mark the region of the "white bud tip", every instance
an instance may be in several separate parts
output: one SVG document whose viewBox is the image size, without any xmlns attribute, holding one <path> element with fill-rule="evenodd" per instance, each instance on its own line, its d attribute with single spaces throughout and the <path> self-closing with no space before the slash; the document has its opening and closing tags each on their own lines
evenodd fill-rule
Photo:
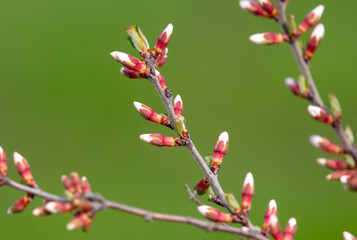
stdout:
<svg viewBox="0 0 357 240">
<path fill-rule="evenodd" d="M 318 158 L 317 161 L 317 163 L 323 166 L 325 166 L 326 162 L 326 159 L 324 158 Z"/>
<path fill-rule="evenodd" d="M 263 3 L 268 3 L 268 0 L 258 0 L 258 3 L 261 5 L 265 4 Z"/>
<path fill-rule="evenodd" d="M 340 177 L 340 182 L 344 184 L 347 184 L 349 179 L 349 176 L 345 175 L 344 175 Z"/>
<path fill-rule="evenodd" d="M 87 177 L 86 176 L 82 176 L 81 180 L 83 181 L 81 182 L 86 182 L 87 181 Z"/>
<path fill-rule="evenodd" d="M 218 140 L 221 141 L 228 142 L 229 140 L 229 136 L 227 132 L 225 131 L 221 133 Z"/>
<path fill-rule="evenodd" d="M 159 71 L 155 69 L 155 74 L 156 76 L 160 74 L 160 72 Z"/>
<path fill-rule="evenodd" d="M 256 33 L 258 34 L 251 35 L 249 38 L 249 40 L 253 42 L 253 43 L 260 44 L 264 44 L 265 42 L 264 34 L 260 33 Z"/>
<path fill-rule="evenodd" d="M 316 106 L 310 105 L 309 105 L 307 109 L 309 113 L 312 117 L 316 117 L 321 115 L 321 108 Z"/>
<path fill-rule="evenodd" d="M 14 152 L 13 156 L 15 165 L 17 165 L 17 163 L 19 163 L 24 159 L 19 153 L 15 152 Z"/>
<path fill-rule="evenodd" d="M 7 211 L 8 216 L 9 215 L 12 215 L 13 213 L 11 209 L 11 206 Z"/>
<path fill-rule="evenodd" d="M 128 56 L 130 55 L 127 54 L 122 52 L 114 51 L 115 52 L 111 52 L 110 55 L 116 60 L 122 62 L 124 61 L 131 62 Z"/>
<path fill-rule="evenodd" d="M 166 32 L 166 36 L 170 36 L 172 34 L 173 30 L 173 26 L 171 23 L 165 28 L 164 32 Z"/>
<path fill-rule="evenodd" d="M 321 23 L 317 25 L 313 31 L 311 35 L 311 37 L 315 37 L 317 39 L 322 39 L 324 37 L 325 31 L 324 25 Z"/>
<path fill-rule="evenodd" d="M 271 216 L 269 220 L 269 224 L 273 226 L 277 225 L 278 223 L 278 219 L 276 215 L 271 215 Z"/>
<path fill-rule="evenodd" d="M 34 216 L 39 216 L 41 213 L 40 209 L 37 208 L 33 210 L 32 213 Z"/>
<path fill-rule="evenodd" d="M 329 173 L 326 177 L 327 180 L 331 180 L 332 179 L 332 175 L 330 174 Z"/>
<path fill-rule="evenodd" d="M 123 67 L 120 69 L 120 73 L 125 76 L 126 76 L 126 73 L 123 71 L 127 69 L 128 68 Z"/>
<path fill-rule="evenodd" d="M 353 235 L 346 231 L 344 231 L 343 234 L 344 240 L 356 240 L 356 239 Z"/>
<path fill-rule="evenodd" d="M 71 223 L 68 223 L 66 227 L 68 231 L 71 231 L 75 229 L 75 225 Z"/>
<path fill-rule="evenodd" d="M 294 79 L 290 77 L 289 77 L 285 79 L 285 84 L 288 86 L 294 86 L 295 84 L 295 79 Z"/>
<path fill-rule="evenodd" d="M 139 113 L 141 108 L 142 110 L 142 103 L 140 103 L 136 101 L 134 101 L 134 104 L 133 102 L 135 108 L 136 108 L 138 112 L 139 110 Z"/>
<path fill-rule="evenodd" d="M 243 186 L 245 186 L 249 184 L 252 186 L 254 185 L 254 181 L 253 176 L 251 172 L 248 172 L 244 181 Z"/>
<path fill-rule="evenodd" d="M 295 218 L 290 218 L 288 222 L 288 224 L 292 227 L 296 226 L 297 224 L 297 222 Z"/>
<path fill-rule="evenodd" d="M 176 104 L 178 102 L 182 102 L 182 100 L 180 96 L 181 95 L 177 95 L 174 100 L 174 104 Z"/>
<path fill-rule="evenodd" d="M 0 146 L 0 154 L 3 154 L 4 152 L 3 148 Z"/>
<path fill-rule="evenodd" d="M 206 205 L 202 205 L 198 207 L 198 211 L 203 215 L 206 216 L 207 215 L 207 211 L 208 213 L 210 208 L 212 208 Z"/>
<path fill-rule="evenodd" d="M 141 137 L 139 138 L 143 141 L 144 141 L 148 143 L 150 143 L 151 139 L 152 141 L 152 136 L 151 138 L 150 134 L 143 134 L 139 136 Z"/>
<path fill-rule="evenodd" d="M 239 3 L 240 7 L 245 10 L 251 6 L 251 4 L 249 0 L 240 0 Z"/>
<path fill-rule="evenodd" d="M 273 208 L 277 209 L 277 205 L 275 200 L 274 199 L 270 201 L 268 207 L 269 205 L 269 209 L 273 209 Z"/>
<path fill-rule="evenodd" d="M 315 146 L 315 147 L 319 147 L 319 145 L 322 139 L 321 136 L 317 135 L 312 135 L 310 138 L 310 140 L 311 144 Z"/>
<path fill-rule="evenodd" d="M 56 202 L 50 202 L 45 205 L 45 209 L 51 213 L 55 214 L 59 212 L 57 211 L 56 206 L 57 205 Z"/>
<path fill-rule="evenodd" d="M 315 9 L 314 8 L 312 12 L 316 15 L 318 16 L 322 16 L 322 15 L 324 11 L 324 6 L 322 5 L 317 6 Z"/>
</svg>

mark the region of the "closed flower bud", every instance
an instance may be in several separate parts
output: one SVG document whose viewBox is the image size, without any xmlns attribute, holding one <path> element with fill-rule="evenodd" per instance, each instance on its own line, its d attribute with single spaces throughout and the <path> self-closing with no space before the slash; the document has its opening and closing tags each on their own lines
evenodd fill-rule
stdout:
<svg viewBox="0 0 357 240">
<path fill-rule="evenodd" d="M 214 148 L 214 152 L 213 157 L 211 163 L 211 169 L 213 173 L 217 174 L 220 167 L 222 163 L 222 161 L 227 151 L 229 143 L 228 144 L 229 138 L 228 134 L 226 131 L 222 133 L 221 134 L 218 139 Z"/>
<path fill-rule="evenodd" d="M 45 206 L 40 206 L 42 207 L 35 208 L 32 212 L 33 215 L 36 216 L 47 216 L 52 214 L 46 210 Z"/>
<path fill-rule="evenodd" d="M 295 218 L 290 218 L 287 225 L 286 226 L 286 227 L 284 231 L 284 235 L 283 240 L 293 240 L 294 237 L 296 232 L 297 227 L 297 223 Z"/>
<path fill-rule="evenodd" d="M 317 106 L 309 105 L 307 109 L 310 116 L 317 120 L 318 121 L 327 124 L 331 125 L 335 120 L 336 119 L 332 116 L 328 114 L 326 110 L 322 108 Z"/>
<path fill-rule="evenodd" d="M 130 37 L 131 42 L 133 45 L 139 52 L 144 58 L 145 56 L 145 55 L 150 53 L 149 46 L 149 44 L 146 38 L 142 32 L 141 31 L 138 25 L 132 26 L 129 25 L 125 30 L 127 32 Z"/>
<path fill-rule="evenodd" d="M 253 42 L 253 43 L 266 45 L 279 44 L 289 39 L 283 34 L 277 33 L 266 32 L 264 33 L 258 33 L 253 35 L 249 37 L 249 40 Z"/>
<path fill-rule="evenodd" d="M 172 35 L 173 29 L 173 25 L 170 23 L 160 35 L 159 34 L 158 40 L 154 48 L 153 47 L 154 56 L 158 57 L 165 49 L 169 43 L 170 40 Z"/>
<path fill-rule="evenodd" d="M 344 231 L 343 234 L 344 240 L 357 240 L 357 238 L 348 232 L 346 231 Z"/>
<path fill-rule="evenodd" d="M 122 67 L 120 71 L 121 74 L 126 77 L 131 78 L 137 78 L 139 79 L 145 77 L 142 75 L 138 72 L 134 70 L 129 69 L 125 67 Z"/>
<path fill-rule="evenodd" d="M 230 223 L 234 221 L 234 215 L 224 213 L 212 207 L 206 205 L 202 205 L 198 207 L 198 211 L 204 216 L 208 219 L 214 222 Z"/>
<path fill-rule="evenodd" d="M 88 177 L 83 176 L 81 179 L 82 185 L 83 193 L 90 193 L 91 191 L 91 187 L 89 182 L 87 178 Z"/>
<path fill-rule="evenodd" d="M 145 64 L 144 61 L 138 59 L 126 53 L 115 51 L 111 53 L 111 55 L 115 60 L 119 62 L 125 67 L 128 69 L 133 70 L 139 73 L 140 74 L 148 75 L 148 68 Z"/>
<path fill-rule="evenodd" d="M 31 172 L 30 167 L 26 159 L 16 152 L 15 152 L 13 156 L 14 160 L 14 164 L 19 174 L 29 187 L 36 188 L 37 186 L 37 185 L 33 177 Z"/>
<path fill-rule="evenodd" d="M 3 179 L 7 177 L 8 172 L 7 165 L 7 158 L 5 153 L 2 147 L 0 147 L 0 185 L 1 187 L 1 183 Z"/>
<path fill-rule="evenodd" d="M 159 56 L 157 57 L 156 62 L 156 67 L 158 68 L 163 66 L 166 62 L 167 58 L 168 48 L 165 48 Z"/>
<path fill-rule="evenodd" d="M 50 201 L 45 204 L 45 209 L 52 214 L 61 214 L 69 212 L 75 209 L 75 207 L 72 203 L 64 202 L 60 202 Z"/>
<path fill-rule="evenodd" d="M 300 24 L 298 27 L 298 35 L 300 35 L 304 33 L 308 30 L 316 25 L 319 21 L 322 15 L 324 10 L 324 6 L 323 5 L 319 5 L 308 14 Z"/>
<path fill-rule="evenodd" d="M 61 180 L 64 186 L 64 187 L 66 190 L 67 191 L 72 194 L 74 194 L 76 191 L 75 187 L 73 186 L 72 182 L 66 175 L 62 175 Z"/>
<path fill-rule="evenodd" d="M 276 215 L 277 217 L 277 205 L 275 200 L 271 200 L 268 206 L 264 217 L 264 221 L 262 229 L 262 233 L 267 234 L 270 232 L 269 224 L 270 218 L 272 215 Z"/>
<path fill-rule="evenodd" d="M 157 113 L 151 108 L 143 104 L 138 102 L 134 102 L 134 105 L 135 107 L 142 117 L 144 117 L 146 120 L 169 127 L 171 127 L 171 121 L 167 118 Z"/>
<path fill-rule="evenodd" d="M 159 71 L 155 70 L 156 76 L 159 83 L 163 91 L 166 92 L 167 86 L 166 80 L 165 80 L 163 76 Z"/>
<path fill-rule="evenodd" d="M 326 138 L 322 137 L 318 135 L 312 135 L 310 138 L 310 142 L 317 148 L 325 152 L 335 154 L 343 154 L 344 152 L 344 151 L 340 146 L 336 145 Z"/>
<path fill-rule="evenodd" d="M 274 17 L 278 15 L 278 11 L 277 10 L 273 4 L 274 3 L 270 0 L 257 0 L 257 1 L 268 14 L 272 17 Z"/>
<path fill-rule="evenodd" d="M 85 212 L 77 215 L 67 224 L 67 230 L 71 231 L 72 230 L 83 227 L 83 230 L 88 231 L 90 228 L 93 218 L 92 214 L 89 212 Z"/>
<path fill-rule="evenodd" d="M 292 93 L 296 96 L 301 96 L 300 89 L 298 81 L 297 81 L 294 79 L 290 77 L 285 79 L 285 83 Z"/>
<path fill-rule="evenodd" d="M 177 95 L 174 100 L 173 104 L 175 115 L 183 115 L 183 103 L 181 98 L 180 95 Z"/>
<path fill-rule="evenodd" d="M 70 173 L 71 180 L 75 190 L 76 196 L 82 196 L 83 193 L 81 181 L 79 174 L 75 172 L 71 172 L 73 173 Z"/>
<path fill-rule="evenodd" d="M 305 50 L 304 54 L 304 58 L 306 62 L 309 62 L 314 55 L 314 54 L 316 50 L 319 46 L 322 39 L 324 35 L 325 31 L 323 24 L 318 24 L 312 32 L 307 42 L 306 50 Z"/>
<path fill-rule="evenodd" d="M 322 158 L 318 158 L 317 161 L 320 165 L 324 166 L 333 170 L 345 170 L 349 168 L 349 166 L 346 162 L 336 159 L 330 159 Z"/>
<path fill-rule="evenodd" d="M 270 233 L 275 240 L 282 240 L 283 238 L 281 230 L 281 227 L 279 223 L 278 219 L 276 215 L 271 215 L 269 222 L 270 229 Z"/>
<path fill-rule="evenodd" d="M 179 138 L 175 137 L 168 137 L 161 134 L 142 134 L 141 136 L 140 134 L 140 139 L 146 142 L 159 147 L 166 146 L 170 147 L 179 146 L 184 146 L 186 143 Z"/>
<path fill-rule="evenodd" d="M 34 198 L 30 195 L 26 195 L 18 200 L 8 209 L 7 214 L 12 214 L 19 213 L 25 210 L 26 208 L 32 200 Z"/>
<path fill-rule="evenodd" d="M 252 199 L 254 195 L 254 181 L 252 173 L 248 172 L 244 181 L 241 194 L 242 196 L 242 204 L 241 202 L 242 210 L 243 214 L 247 216 L 251 208 L 251 205 Z"/>
<path fill-rule="evenodd" d="M 326 178 L 328 180 L 340 180 L 342 176 L 346 176 L 345 179 L 347 178 L 351 178 L 355 176 L 356 172 L 356 170 L 346 170 L 342 171 L 335 171 L 327 175 Z"/>
<path fill-rule="evenodd" d="M 204 195 L 207 191 L 210 186 L 210 183 L 208 179 L 206 178 L 208 177 L 204 177 L 200 182 L 198 182 L 194 188 L 194 191 L 195 195 Z"/>
<path fill-rule="evenodd" d="M 268 12 L 263 9 L 257 2 L 250 0 L 240 0 L 239 3 L 240 7 L 244 10 L 249 12 L 255 15 L 264 17 L 269 18 L 271 17 Z"/>
<path fill-rule="evenodd" d="M 88 211 L 92 209 L 92 205 L 89 201 L 79 198 L 73 200 L 73 205 L 83 211 Z"/>
</svg>

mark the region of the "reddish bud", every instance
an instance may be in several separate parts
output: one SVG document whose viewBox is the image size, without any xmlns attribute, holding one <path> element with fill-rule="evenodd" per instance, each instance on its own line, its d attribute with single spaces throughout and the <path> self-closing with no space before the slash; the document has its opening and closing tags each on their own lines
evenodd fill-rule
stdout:
<svg viewBox="0 0 357 240">
<path fill-rule="evenodd" d="M 243 214 L 248 215 L 249 211 L 250 211 L 252 199 L 254 195 L 254 181 L 253 176 L 251 172 L 248 172 L 244 181 L 241 194 L 242 196 L 242 203 L 241 201 L 242 210 Z"/>
<path fill-rule="evenodd" d="M 78 173 L 74 172 L 70 173 L 70 175 L 72 183 L 72 184 L 75 190 L 76 196 L 81 196 L 83 193 L 81 181 L 81 179 Z"/>
<path fill-rule="evenodd" d="M 264 17 L 268 18 L 271 17 L 268 12 L 263 9 L 257 2 L 250 0 L 240 0 L 239 3 L 240 7 L 244 10 L 249 12 L 255 15 Z"/>
<path fill-rule="evenodd" d="M 173 25 L 170 23 L 160 35 L 159 34 L 158 40 L 153 50 L 155 56 L 159 56 L 165 49 L 169 43 L 170 40 L 172 35 L 173 29 Z"/>
<path fill-rule="evenodd" d="M 153 122 L 159 124 L 169 127 L 171 127 L 171 121 L 167 118 L 157 113 L 151 108 L 143 104 L 138 102 L 134 102 L 134 105 L 135 107 L 142 117 L 146 118 L 145 119 Z"/>
<path fill-rule="evenodd" d="M 336 119 L 332 116 L 328 114 L 326 110 L 322 108 L 317 106 L 309 105 L 307 109 L 310 116 L 317 120 L 318 121 L 327 124 L 331 125 L 335 120 Z"/>
<path fill-rule="evenodd" d="M 336 171 L 331 173 L 326 176 L 326 179 L 329 180 L 340 180 L 342 176 L 345 176 L 343 182 L 346 182 L 347 179 L 346 178 L 350 179 L 356 175 L 356 170 L 347 170 L 343 171 Z"/>
<path fill-rule="evenodd" d="M 228 144 L 229 138 L 228 134 L 225 130 L 225 132 L 221 133 L 218 139 L 214 148 L 214 152 L 213 157 L 211 161 L 211 169 L 213 173 L 217 174 L 220 167 L 222 163 L 222 161 L 227 151 L 229 143 Z"/>
<path fill-rule="evenodd" d="M 224 213 L 216 209 L 206 205 L 202 205 L 198 207 L 198 211 L 204 216 L 208 219 L 214 222 L 230 223 L 234 221 L 234 216 L 230 214 Z"/>
<path fill-rule="evenodd" d="M 285 83 L 293 94 L 296 96 L 301 96 L 300 89 L 298 81 L 297 81 L 294 79 L 290 77 L 285 79 Z"/>
<path fill-rule="evenodd" d="M 32 212 L 33 215 L 36 216 L 47 216 L 52 214 L 46 210 L 45 206 L 40 206 L 42 207 L 35 208 Z"/>
<path fill-rule="evenodd" d="M 276 217 L 278 213 L 277 210 L 277 205 L 275 200 L 271 200 L 269 203 L 269 204 L 264 217 L 264 221 L 262 229 L 262 233 L 267 234 L 268 234 L 270 230 L 269 225 L 270 218 L 272 215 L 276 215 Z"/>
<path fill-rule="evenodd" d="M 258 33 L 250 36 L 249 39 L 249 40 L 253 42 L 253 43 L 266 45 L 279 44 L 283 42 L 283 41 L 287 41 L 288 39 L 284 34 L 276 33 L 266 32 L 264 33 Z"/>
<path fill-rule="evenodd" d="M 204 177 L 200 182 L 198 182 L 194 188 L 194 191 L 195 195 L 204 195 L 207 191 L 210 186 L 210 183 L 208 179 L 206 178 L 208 177 Z"/>
<path fill-rule="evenodd" d="M 177 95 L 174 100 L 173 104 L 175 115 L 183 115 L 183 103 L 181 98 L 180 95 Z"/>
<path fill-rule="evenodd" d="M 26 208 L 32 200 L 34 198 L 30 195 L 26 195 L 18 200 L 8 209 L 7 214 L 12 214 L 19 213 L 25 210 Z"/>
<path fill-rule="evenodd" d="M 167 87 L 166 81 L 163 76 L 159 71 L 155 70 L 156 76 L 159 83 L 161 87 L 164 92 L 166 91 Z"/>
<path fill-rule="evenodd" d="M 33 177 L 31 172 L 30 167 L 26 159 L 16 152 L 13 155 L 14 160 L 14 164 L 19 174 L 29 187 L 36 188 L 37 186 L 37 185 Z"/>
<path fill-rule="evenodd" d="M 157 57 L 156 62 L 156 68 L 162 67 L 166 62 L 167 58 L 168 48 L 165 48 L 163 52 L 162 50 L 162 53 Z"/>
<path fill-rule="evenodd" d="M 283 239 L 281 229 L 281 227 L 279 223 L 278 219 L 276 215 L 271 215 L 269 223 L 270 228 L 270 232 L 272 236 L 275 240 L 281 240 Z"/>
<path fill-rule="evenodd" d="M 5 178 L 6 178 L 8 173 L 7 164 L 7 158 L 5 153 L 2 147 L 0 147 L 0 187 L 1 185 L 1 181 Z"/>
<path fill-rule="evenodd" d="M 293 240 L 294 237 L 296 232 L 297 227 L 297 223 L 295 218 L 290 218 L 286 227 L 284 231 L 284 235 L 283 240 Z"/>
<path fill-rule="evenodd" d="M 65 189 L 70 193 L 73 194 L 77 191 L 76 190 L 72 183 L 72 181 L 65 175 L 64 174 L 61 178 L 63 184 Z"/>
<path fill-rule="evenodd" d="M 319 46 L 322 39 L 324 35 L 325 31 L 323 24 L 318 24 L 312 32 L 307 42 L 307 46 L 305 51 L 304 54 L 304 58 L 306 62 L 310 61 L 312 57 L 313 57 L 316 50 Z"/>
<path fill-rule="evenodd" d="M 82 227 L 83 227 L 83 230 L 87 231 L 90 229 L 93 218 L 92 214 L 89 212 L 83 212 L 85 213 L 81 213 L 74 217 L 67 225 L 67 230 L 71 231 L 72 230 Z"/>
<path fill-rule="evenodd" d="M 349 168 L 349 166 L 346 162 L 336 159 L 330 159 L 322 158 L 318 158 L 316 162 L 323 166 L 324 166 L 333 170 L 345 170 Z"/>
<path fill-rule="evenodd" d="M 318 135 L 314 135 L 310 137 L 310 142 L 317 148 L 325 152 L 335 154 L 343 154 L 344 152 L 344 151 L 340 146 L 336 145 L 326 138 L 322 137 Z"/>
<path fill-rule="evenodd" d="M 91 187 L 89 182 L 87 178 L 87 177 L 84 176 L 81 178 L 83 193 L 90 193 L 91 191 Z"/>
<path fill-rule="evenodd" d="M 111 53 L 111 55 L 115 60 L 119 62 L 125 67 L 128 69 L 133 70 L 139 73 L 140 74 L 144 74 L 144 75 L 148 74 L 148 68 L 145 64 L 145 62 L 134 57 L 126 53 L 115 51 Z"/>
<path fill-rule="evenodd" d="M 82 199 L 78 198 L 73 200 L 73 205 L 78 208 L 82 210 L 83 211 L 88 211 L 92 209 L 92 205 L 89 201 Z"/>
<path fill-rule="evenodd" d="M 120 71 L 120 73 L 126 77 L 131 78 L 143 78 L 144 76 L 137 72 L 137 71 L 129 69 L 125 67 L 122 67 Z"/>
<path fill-rule="evenodd" d="M 319 21 L 324 11 L 324 7 L 323 5 L 319 5 L 308 14 L 300 24 L 298 27 L 298 35 L 300 35 L 304 33 L 308 30 L 316 25 Z"/>
<path fill-rule="evenodd" d="M 273 3 L 271 0 L 257 0 L 257 1 L 268 14 L 272 17 L 274 17 L 278 15 L 278 12 Z"/>
<path fill-rule="evenodd" d="M 186 143 L 179 138 L 175 137 L 168 137 L 161 134 L 142 134 L 141 136 L 140 134 L 140 139 L 146 142 L 159 147 L 166 146 L 170 147 L 179 146 L 184 146 Z"/>
<path fill-rule="evenodd" d="M 52 214 L 61 214 L 69 212 L 75 209 L 75 207 L 72 203 L 64 202 L 60 202 L 50 201 L 45 204 L 45 210 L 51 213 Z"/>
<path fill-rule="evenodd" d="M 348 232 L 346 231 L 344 231 L 343 234 L 344 240 L 357 240 L 357 238 Z"/>
</svg>

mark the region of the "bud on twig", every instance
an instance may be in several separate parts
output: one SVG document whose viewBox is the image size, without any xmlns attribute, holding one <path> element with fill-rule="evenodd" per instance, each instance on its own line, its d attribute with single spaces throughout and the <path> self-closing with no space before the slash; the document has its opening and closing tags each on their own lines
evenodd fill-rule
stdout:
<svg viewBox="0 0 357 240">
<path fill-rule="evenodd" d="M 144 76 L 149 74 L 148 71 L 149 71 L 147 66 L 146 66 L 144 61 L 138 59 L 126 53 L 121 52 L 117 51 L 113 51 L 115 52 L 111 52 L 111 56 L 117 61 L 121 63 L 122 65 L 128 69 L 133 70 L 139 73 L 140 74 L 144 75 Z"/>
<path fill-rule="evenodd" d="M 174 111 L 176 116 L 179 115 L 181 115 L 182 117 L 183 113 L 183 103 L 181 98 L 180 95 L 177 95 L 174 100 L 173 105 Z"/>
<path fill-rule="evenodd" d="M 155 73 L 158 81 L 163 91 L 166 92 L 167 86 L 166 82 L 163 76 L 159 71 L 155 70 Z"/>
<path fill-rule="evenodd" d="M 31 172 L 30 167 L 26 159 L 16 152 L 13 155 L 14 160 L 14 164 L 19 174 L 29 187 L 36 188 L 37 186 L 37 185 L 33 177 Z"/>
<path fill-rule="evenodd" d="M 278 15 L 278 12 L 271 0 L 257 0 L 258 2 L 262 7 L 270 16 L 270 17 L 274 17 Z"/>
<path fill-rule="evenodd" d="M 334 116 L 338 119 L 342 118 L 341 117 L 342 111 L 341 106 L 337 98 L 334 94 L 330 94 L 328 95 L 329 99 L 330 108 Z"/>
<path fill-rule="evenodd" d="M 210 186 L 210 183 L 207 177 L 205 177 L 199 182 L 198 182 L 194 188 L 194 191 L 195 195 L 204 195 L 207 191 Z"/>
<path fill-rule="evenodd" d="M 295 218 L 290 218 L 287 225 L 286 226 L 286 227 L 284 231 L 284 235 L 283 240 L 293 240 L 294 237 L 296 232 L 297 227 L 297 223 Z"/>
<path fill-rule="evenodd" d="M 312 58 L 313 57 L 316 50 L 319 46 L 322 39 L 324 35 L 325 31 L 323 24 L 318 24 L 312 32 L 307 42 L 306 50 L 305 50 L 304 54 L 304 58 L 306 62 L 309 62 Z"/>
<path fill-rule="evenodd" d="M 343 234 L 344 240 L 357 240 L 357 238 L 348 232 L 346 231 L 344 231 Z"/>
<path fill-rule="evenodd" d="M 1 187 L 1 183 L 3 179 L 7 177 L 8 172 L 7 165 L 7 158 L 5 153 L 2 147 L 0 147 L 0 185 Z"/>
<path fill-rule="evenodd" d="M 288 41 L 288 37 L 284 34 L 276 33 L 266 32 L 264 33 L 258 33 L 250 36 L 249 39 L 249 40 L 253 42 L 253 43 L 266 45 L 279 44 L 283 42 L 284 41 Z"/>
<path fill-rule="evenodd" d="M 251 208 L 251 205 L 252 199 L 254 195 L 254 181 L 253 176 L 251 172 L 248 172 L 244 181 L 241 194 L 242 196 L 242 201 L 241 205 L 242 207 L 242 211 L 245 216 L 247 216 Z"/>
<path fill-rule="evenodd" d="M 323 5 L 319 5 L 308 14 L 300 24 L 298 27 L 298 35 L 300 35 L 304 33 L 308 30 L 316 25 L 319 21 L 322 15 L 324 10 L 324 6 Z"/>
<path fill-rule="evenodd" d="M 320 165 L 324 166 L 333 170 L 344 170 L 349 169 L 349 165 L 345 162 L 337 159 L 330 159 L 322 158 L 318 158 L 317 161 Z"/>
<path fill-rule="evenodd" d="M 8 209 L 7 214 L 11 215 L 12 214 L 19 213 L 25 210 L 26 208 L 32 200 L 34 198 L 30 195 L 26 195 L 18 200 Z"/>
<path fill-rule="evenodd" d="M 310 138 L 310 142 L 317 148 L 325 152 L 335 154 L 343 154 L 344 152 L 344 151 L 340 146 L 336 145 L 326 138 L 322 137 L 318 135 L 312 135 Z"/>
<path fill-rule="evenodd" d="M 234 221 L 234 215 L 224 213 L 212 207 L 206 205 L 202 205 L 198 207 L 198 211 L 204 216 L 208 219 L 214 222 L 230 223 Z"/>
<path fill-rule="evenodd" d="M 134 104 L 135 107 L 142 117 L 144 117 L 146 120 L 151 121 L 155 123 L 163 125 L 171 128 L 172 125 L 170 120 L 164 116 L 161 115 L 157 113 L 151 108 L 141 103 L 135 101 Z"/>
<path fill-rule="evenodd" d="M 186 142 L 179 138 L 175 137 L 168 137 L 161 134 L 142 134 L 141 136 L 140 134 L 140 139 L 146 142 L 159 147 L 166 146 L 170 147 L 179 146 L 183 146 L 187 143 Z"/>
<path fill-rule="evenodd" d="M 40 206 L 42 207 L 35 208 L 32 212 L 33 215 L 36 216 L 47 216 L 52 214 L 46 210 L 45 206 Z"/>
<path fill-rule="evenodd" d="M 331 173 L 326 176 L 326 179 L 329 180 L 340 180 L 342 176 L 345 176 L 350 179 L 351 178 L 355 176 L 356 172 L 356 170 L 347 170 L 343 171 L 336 171 Z"/>
<path fill-rule="evenodd" d="M 167 58 L 168 48 L 165 48 L 159 56 L 157 57 L 156 62 L 156 68 L 162 67 L 166 62 Z"/>
<path fill-rule="evenodd" d="M 138 25 L 134 25 L 134 26 L 129 25 L 125 30 L 128 34 L 130 37 L 131 42 L 133 45 L 139 52 L 144 58 L 145 56 L 145 55 L 150 53 L 149 46 L 149 44 L 146 38 L 142 32 L 141 31 Z"/>
<path fill-rule="evenodd" d="M 169 43 L 170 40 L 172 35 L 173 29 L 173 25 L 170 23 L 160 35 L 159 34 L 158 40 L 154 48 L 153 49 L 154 56 L 158 57 L 165 49 Z"/>
<path fill-rule="evenodd" d="M 335 118 L 327 113 L 327 111 L 322 108 L 317 106 L 309 105 L 307 109 L 310 116 L 317 120 L 318 121 L 327 124 L 332 125 L 335 120 Z"/>
<path fill-rule="evenodd" d="M 213 157 L 211 163 L 211 169 L 213 173 L 217 174 L 220 167 L 222 163 L 222 161 L 227 151 L 228 147 L 229 143 L 228 145 L 229 138 L 228 134 L 225 130 L 225 132 L 221 133 L 218 139 L 215 144 Z"/>
<path fill-rule="evenodd" d="M 268 206 L 264 217 L 264 221 L 262 229 L 262 233 L 264 234 L 268 234 L 270 231 L 269 225 L 270 219 L 271 216 L 273 215 L 277 216 L 278 214 L 277 209 L 277 205 L 275 200 L 271 200 Z"/>
<path fill-rule="evenodd" d="M 279 223 L 278 219 L 276 215 L 271 215 L 269 223 L 270 228 L 270 232 L 272 236 L 275 240 L 281 240 L 283 239 L 281 229 L 281 227 Z"/>
<path fill-rule="evenodd" d="M 91 191 L 91 187 L 89 182 L 87 178 L 88 177 L 82 176 L 81 180 L 82 184 L 81 182 L 82 185 L 83 193 L 90 193 Z"/>
<path fill-rule="evenodd" d="M 75 206 L 71 203 L 64 202 L 60 202 L 50 201 L 45 204 L 45 210 L 52 214 L 60 214 L 67 213 L 75 209 Z"/>
<path fill-rule="evenodd" d="M 129 69 L 125 67 L 122 67 L 120 71 L 121 74 L 126 77 L 131 78 L 137 78 L 139 79 L 145 77 L 141 75 L 141 74 L 134 70 Z"/>
<path fill-rule="evenodd" d="M 249 12 L 255 15 L 264 17 L 269 18 L 271 17 L 268 12 L 263 9 L 257 2 L 250 0 L 240 0 L 239 3 L 240 7 L 244 10 Z"/>
<path fill-rule="evenodd" d="M 300 90 L 299 83 L 294 79 L 290 77 L 289 77 L 285 79 L 285 83 L 286 85 L 295 96 L 302 96 Z"/>
<path fill-rule="evenodd" d="M 87 231 L 90 229 L 93 219 L 93 217 L 91 213 L 89 212 L 83 212 L 85 213 L 81 213 L 74 217 L 67 225 L 67 230 L 71 231 L 72 230 L 83 227 L 83 231 Z"/>
</svg>

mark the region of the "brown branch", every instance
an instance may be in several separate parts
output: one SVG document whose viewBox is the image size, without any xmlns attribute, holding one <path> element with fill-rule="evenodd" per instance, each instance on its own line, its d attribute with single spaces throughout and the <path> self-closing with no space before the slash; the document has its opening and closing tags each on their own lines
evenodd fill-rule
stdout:
<svg viewBox="0 0 357 240">
<path fill-rule="evenodd" d="M 301 49 L 296 38 L 297 37 L 291 37 L 289 42 L 293 54 L 301 73 L 307 80 L 312 97 L 310 100 L 312 103 L 326 110 L 327 110 L 319 93 L 312 76 L 308 63 L 304 59 Z M 337 120 L 335 124 L 331 125 L 346 153 L 350 154 L 357 164 L 357 151 L 356 147 L 348 142 L 347 137 L 342 127 L 340 120 Z M 291 36 L 287 27 L 287 21 L 286 14 L 284 8 L 285 0 L 276 0 L 276 5 L 279 14 L 277 18 L 278 22 L 281 26 L 285 33 L 289 36 Z"/>
<path fill-rule="evenodd" d="M 130 206 L 109 200 L 104 198 L 99 194 L 88 194 L 93 200 L 91 203 L 92 207 L 98 211 L 108 209 L 119 210 L 131 214 L 143 217 L 148 221 L 154 221 L 152 220 L 182 223 L 198 227 L 208 231 L 226 232 L 240 236 L 244 236 L 256 240 L 269 240 L 269 239 L 260 234 L 256 232 L 243 227 L 243 228 L 232 227 L 227 225 L 221 225 L 214 223 L 194 218 L 175 215 L 153 212 L 146 210 Z M 32 188 L 18 183 L 8 178 L 4 178 L 1 184 L 18 190 L 24 192 L 29 193 L 41 198 L 48 200 L 59 202 L 71 202 L 70 200 L 44 191 L 38 188 Z"/>
</svg>

